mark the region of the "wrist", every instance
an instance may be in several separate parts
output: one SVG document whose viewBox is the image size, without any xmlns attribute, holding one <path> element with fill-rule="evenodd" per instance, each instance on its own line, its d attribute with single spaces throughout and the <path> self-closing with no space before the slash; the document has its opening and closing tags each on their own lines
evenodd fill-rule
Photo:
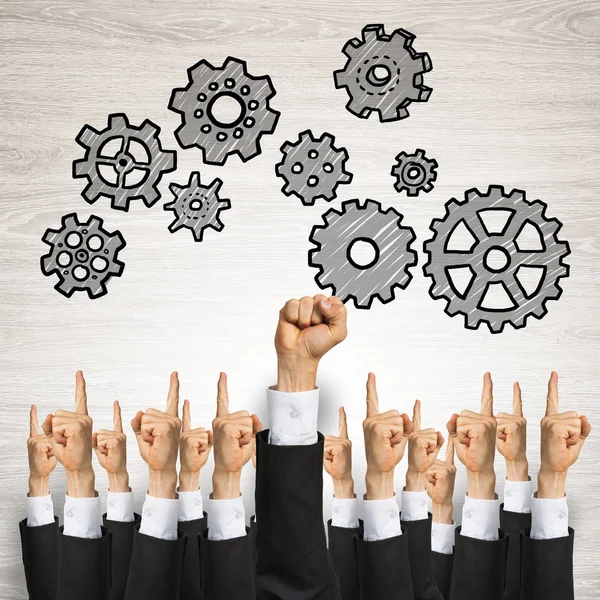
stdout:
<svg viewBox="0 0 600 600">
<path fill-rule="evenodd" d="M 355 497 L 354 488 L 354 483 L 352 478 L 348 478 L 350 479 L 334 480 L 333 479 L 334 497 L 338 499 L 351 499 Z"/>
<path fill-rule="evenodd" d="M 432 520 L 437 523 L 444 524 L 453 524 L 453 508 L 452 504 L 440 504 L 432 503 Z"/>
<path fill-rule="evenodd" d="M 90 467 L 82 470 L 66 472 L 67 480 L 67 495 L 74 498 L 88 498 L 96 496 L 95 485 L 95 475 L 91 465 Z"/>
<path fill-rule="evenodd" d="M 177 475 L 175 468 L 165 471 L 149 471 L 149 485 L 148 492 L 150 496 L 158 498 L 171 499 L 176 499 Z"/>
<path fill-rule="evenodd" d="M 212 499 L 219 500 L 238 498 L 241 494 L 241 472 L 223 472 L 215 471 L 212 478 L 213 484 Z"/>
<path fill-rule="evenodd" d="M 410 492 L 421 492 L 426 490 L 426 473 L 422 473 L 416 470 L 409 467 L 407 471 L 406 478 L 406 486 L 405 491 Z"/>
<path fill-rule="evenodd" d="M 294 357 L 278 356 L 278 369 L 276 390 L 284 392 L 298 392 L 314 390 L 316 387 L 316 377 L 319 361 L 315 359 L 303 359 Z"/>
<path fill-rule="evenodd" d="M 113 493 L 122 493 L 130 491 L 129 483 L 129 479 L 128 472 L 125 470 L 115 473 L 108 473 L 108 483 L 109 485 L 108 490 Z"/>
<path fill-rule="evenodd" d="M 388 473 L 375 471 L 369 471 L 368 468 L 365 478 L 367 500 L 378 500 L 390 498 L 394 496 L 394 471 Z"/>
<path fill-rule="evenodd" d="M 540 498 L 552 499 L 563 498 L 565 494 L 566 484 L 567 472 L 556 472 L 542 467 L 538 475 L 538 488 L 537 497 Z"/>
<path fill-rule="evenodd" d="M 200 471 L 189 471 L 185 469 L 182 469 L 179 474 L 179 491 L 184 492 L 193 492 L 199 490 L 199 485 Z"/>
<path fill-rule="evenodd" d="M 30 475 L 29 480 L 29 497 L 47 496 L 50 492 L 49 491 L 49 477 L 43 477 L 34 475 Z"/>
<path fill-rule="evenodd" d="M 507 480 L 512 481 L 520 482 L 529 480 L 528 463 L 527 459 L 521 459 L 523 460 L 511 461 L 506 460 Z"/>
<path fill-rule="evenodd" d="M 475 499 L 495 499 L 496 495 L 495 492 L 496 478 L 494 471 L 480 472 L 468 472 L 468 497 Z"/>
</svg>

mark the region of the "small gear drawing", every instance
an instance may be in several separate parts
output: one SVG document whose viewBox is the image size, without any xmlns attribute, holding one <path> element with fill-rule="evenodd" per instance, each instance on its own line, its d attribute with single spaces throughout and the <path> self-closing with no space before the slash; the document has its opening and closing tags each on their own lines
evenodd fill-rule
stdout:
<svg viewBox="0 0 600 600">
<path fill-rule="evenodd" d="M 159 200 L 160 194 L 157 187 L 163 174 L 176 170 L 176 152 L 162 149 L 159 137 L 160 127 L 146 119 L 140 127 L 130 125 L 126 114 L 111 114 L 108 118 L 108 127 L 100 132 L 86 124 L 76 138 L 77 143 L 86 149 L 85 158 L 73 162 L 73 178 L 87 178 L 89 183 L 82 193 L 83 198 L 92 205 L 100 196 L 110 197 L 112 208 L 128 212 L 130 201 L 140 198 L 148 208 Z"/>
<path fill-rule="evenodd" d="M 201 185 L 199 172 L 191 172 L 187 186 L 182 186 L 174 183 L 170 184 L 169 189 L 175 196 L 175 200 L 164 206 L 164 210 L 175 212 L 176 219 L 167 227 L 172 234 L 182 228 L 187 228 L 192 230 L 195 241 L 202 242 L 204 230 L 209 227 L 219 231 L 223 230 L 224 226 L 220 219 L 220 211 L 232 208 L 229 200 L 220 198 L 218 193 L 223 183 L 220 179 L 216 179 L 208 186 Z"/>
<path fill-rule="evenodd" d="M 125 265 L 117 259 L 120 252 L 127 244 L 119 231 L 109 232 L 103 228 L 103 219 L 92 215 L 86 223 L 79 222 L 77 214 L 73 213 L 63 216 L 61 228 L 57 230 L 47 229 L 41 240 L 52 247 L 50 253 L 41 257 L 41 270 L 45 276 L 57 274 L 60 280 L 55 286 L 56 290 L 66 297 L 71 297 L 75 291 L 86 291 L 89 297 L 93 299 L 107 294 L 106 285 L 111 278 L 122 274 Z"/>
<path fill-rule="evenodd" d="M 409 154 L 402 152 L 396 156 L 396 162 L 392 168 L 391 173 L 396 179 L 394 186 L 398 194 L 405 190 L 408 196 L 418 196 L 421 191 L 427 193 L 434 189 L 433 183 L 437 178 L 437 170 L 438 164 L 436 160 L 427 158 L 423 149 L 417 149 L 414 154 Z"/>
<path fill-rule="evenodd" d="M 218 69 L 204 59 L 188 69 L 189 84 L 184 88 L 173 89 L 168 108 L 182 115 L 182 123 L 174 134 L 182 148 L 198 147 L 202 150 L 204 163 L 223 165 L 231 154 L 238 154 L 243 163 L 260 154 L 260 138 L 265 134 L 274 133 L 280 114 L 270 107 L 270 100 L 276 93 L 269 76 L 254 77 L 248 73 L 246 62 L 230 56 Z M 234 105 L 237 115 L 221 115 L 222 107 L 227 104 Z"/>
<path fill-rule="evenodd" d="M 345 170 L 345 164 L 348 159 L 348 154 L 345 148 L 338 149 L 334 146 L 335 140 L 334 136 L 328 133 L 323 133 L 320 138 L 315 138 L 311 130 L 307 130 L 300 133 L 297 141 L 293 143 L 288 141 L 282 145 L 283 160 L 276 167 L 276 174 L 284 179 L 286 183 L 281 191 L 287 196 L 294 194 L 299 197 L 304 205 L 314 205 L 316 199 L 321 197 L 330 202 L 337 197 L 336 189 L 339 184 L 349 184 L 352 180 L 352 174 Z"/>
<path fill-rule="evenodd" d="M 453 198 L 447 203 L 445 217 L 432 222 L 430 228 L 436 235 L 424 244 L 424 251 L 430 256 L 423 273 L 434 280 L 428 292 L 433 299 L 445 298 L 447 302 L 445 311 L 449 316 L 464 315 L 466 329 L 477 329 L 483 321 L 494 334 L 501 333 L 508 322 L 516 329 L 525 327 L 529 315 L 540 319 L 547 313 L 546 302 L 560 298 L 563 291 L 558 282 L 569 275 L 569 266 L 562 261 L 570 252 L 569 244 L 556 238 L 562 224 L 557 218 L 546 218 L 547 205 L 540 201 L 527 201 L 525 191 L 514 189 L 508 195 L 502 186 L 491 185 L 485 193 L 474 189 L 468 190 L 462 203 Z M 463 270 L 463 286 L 458 286 L 454 277 L 459 269 Z M 461 237 L 460 248 L 453 240 L 453 236 Z M 497 298 L 492 302 L 487 299 L 489 293 Z"/>
<path fill-rule="evenodd" d="M 387 304 L 395 298 L 394 287 L 405 289 L 413 277 L 408 268 L 417 264 L 417 253 L 409 247 L 416 237 L 412 228 L 401 226 L 403 216 L 392 208 L 384 210 L 379 202 L 367 199 L 362 207 L 357 199 L 343 202 L 340 211 L 331 209 L 323 215 L 324 225 L 315 225 L 308 239 L 318 247 L 309 251 L 309 265 L 320 269 L 314 279 L 321 289 L 332 287 L 334 294 L 340 297 L 343 302 L 353 299 L 355 307 L 369 310 L 375 297 Z M 372 258 L 358 262 L 353 254 L 357 243 L 370 246 Z"/>
<path fill-rule="evenodd" d="M 428 100 L 432 90 L 423 84 L 423 74 L 432 70 L 432 64 L 428 53 L 418 53 L 413 49 L 414 34 L 402 29 L 395 29 L 391 35 L 386 35 L 382 24 L 372 24 L 362 28 L 362 39 L 355 38 L 348 41 L 342 51 L 349 58 L 343 70 L 334 71 L 335 88 L 346 88 L 350 99 L 346 106 L 347 110 L 360 118 L 368 118 L 373 111 L 377 111 L 381 122 L 397 121 L 409 117 L 408 106 L 413 102 L 424 102 Z"/>
</svg>

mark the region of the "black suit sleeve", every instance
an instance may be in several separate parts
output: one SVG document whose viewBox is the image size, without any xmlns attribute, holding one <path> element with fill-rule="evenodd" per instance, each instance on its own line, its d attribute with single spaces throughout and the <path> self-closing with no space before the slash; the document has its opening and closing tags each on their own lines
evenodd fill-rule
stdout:
<svg viewBox="0 0 600 600">
<path fill-rule="evenodd" d="M 253 548 L 254 539 L 249 528 L 247 528 L 246 535 L 241 537 L 226 540 L 214 541 L 208 540 L 208 530 L 204 530 L 200 536 L 201 577 L 202 583 L 202 591 L 205 600 L 256 600 L 254 581 Z"/>
<path fill-rule="evenodd" d="M 356 552 L 354 539 L 355 535 L 362 535 L 362 524 L 357 528 L 345 528 L 332 526 L 332 520 L 328 520 L 328 527 L 329 549 L 335 571 L 337 575 L 340 587 L 341 600 L 358 600 L 360 596 L 359 593 L 359 584 Z"/>
<path fill-rule="evenodd" d="M 19 523 L 23 562 L 27 588 L 30 600 L 57 600 L 57 552 L 58 520 L 55 516 L 55 522 L 37 527 L 28 527 L 26 518 Z"/>
<path fill-rule="evenodd" d="M 451 600 L 502 600 L 505 584 L 505 574 L 508 537 L 503 531 L 499 531 L 500 539 L 493 541 L 480 540 L 460 535 L 461 527 L 456 529 L 456 537 L 453 572 L 450 596 Z"/>
<path fill-rule="evenodd" d="M 140 516 L 135 513 L 133 522 L 125 522 L 109 520 L 106 514 L 103 517 L 104 526 L 111 534 L 110 561 L 110 570 L 111 574 L 110 585 L 110 600 L 124 600 L 129 570 L 132 549 L 134 528 L 140 521 Z"/>
<path fill-rule="evenodd" d="M 179 532 L 187 537 L 183 559 L 180 593 L 180 600 L 202 600 L 203 598 L 201 586 L 200 563 L 200 542 L 199 538 L 202 531 L 206 530 L 206 514 L 205 512 L 203 518 L 190 521 L 179 522 L 178 525 Z"/>
<path fill-rule="evenodd" d="M 305 446 L 277 446 L 268 443 L 269 430 L 257 434 L 256 514 L 257 598 L 284 598 L 288 600 L 328 600 L 339 598 L 339 586 L 327 546 L 322 511 L 323 479 L 323 457 L 324 437 L 319 434 L 317 443 Z"/>
<path fill-rule="evenodd" d="M 178 600 L 180 587 L 184 553 L 187 537 L 180 533 L 178 539 L 173 541 L 156 538 L 140 533 L 138 525 L 134 531 L 130 568 L 125 597 L 126 600 Z"/>
<path fill-rule="evenodd" d="M 530 531 L 521 532 L 521 599 L 526 600 L 574 600 L 573 563 L 574 533 L 573 529 L 569 528 L 569 535 L 565 537 L 543 540 L 535 540 L 529 537 Z"/>
<path fill-rule="evenodd" d="M 101 537 L 94 539 L 82 538 L 65 535 L 61 526 L 58 531 L 58 565 L 57 600 L 108 600 L 110 584 L 110 555 L 111 535 L 109 531 L 103 527 Z"/>
<path fill-rule="evenodd" d="M 521 531 L 531 528 L 531 514 L 510 512 L 504 510 L 504 505 L 501 505 L 500 518 L 500 527 L 508 535 L 507 558 L 505 590 L 503 600 L 520 600 L 521 596 L 521 542 L 520 537 Z"/>
<path fill-rule="evenodd" d="M 445 600 L 449 600 L 451 587 L 454 558 L 454 554 L 445 554 L 436 552 L 432 552 L 433 570 L 436 583 L 444 599 Z"/>
</svg>

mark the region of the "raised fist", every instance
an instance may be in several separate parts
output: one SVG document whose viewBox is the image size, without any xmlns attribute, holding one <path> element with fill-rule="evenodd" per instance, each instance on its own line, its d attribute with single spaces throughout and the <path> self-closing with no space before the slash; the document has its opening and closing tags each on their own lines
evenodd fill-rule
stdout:
<svg viewBox="0 0 600 600">
<path fill-rule="evenodd" d="M 126 435 L 123 433 L 121 411 L 118 401 L 113 402 L 113 430 L 102 429 L 97 433 L 93 433 L 93 447 L 100 464 L 107 472 L 109 483 L 109 491 L 114 492 L 129 492 L 129 479 L 126 464 Z"/>
<path fill-rule="evenodd" d="M 445 460 L 443 461 L 436 459 L 432 466 L 427 470 L 427 492 L 432 501 L 433 515 L 433 521 L 440 523 L 452 524 L 453 511 L 453 497 L 456 474 L 456 468 L 454 464 L 454 444 L 452 438 L 449 436 L 446 451 Z"/>
<path fill-rule="evenodd" d="M 213 439 L 212 432 L 201 427 L 192 430 L 191 423 L 191 413 L 189 400 L 185 400 L 183 407 L 182 420 L 182 432 L 180 438 L 180 491 L 184 492 L 189 491 L 197 491 L 199 483 L 199 475 L 202 468 L 207 462 L 213 443 Z"/>
<path fill-rule="evenodd" d="M 36 406 L 32 404 L 30 412 L 30 436 L 27 441 L 30 476 L 29 474 L 29 480 L 30 496 L 43 496 L 48 495 L 49 491 L 48 480 L 57 463 L 52 451 L 52 443 L 45 433 L 40 433 Z"/>
<path fill-rule="evenodd" d="M 527 422 L 523 415 L 521 390 L 519 384 L 515 383 L 513 387 L 513 414 L 501 413 L 497 414 L 497 435 L 496 444 L 498 450 L 505 460 L 507 468 L 507 479 L 514 481 L 528 481 L 528 462 L 526 454 L 526 444 Z"/>
<path fill-rule="evenodd" d="M 326 436 L 324 443 L 324 468 L 333 480 L 334 494 L 336 498 L 347 499 L 354 497 L 354 486 L 352 474 L 352 444 L 348 436 L 346 414 L 344 408 L 340 406 L 339 413 L 339 429 L 338 436 Z"/>
</svg>

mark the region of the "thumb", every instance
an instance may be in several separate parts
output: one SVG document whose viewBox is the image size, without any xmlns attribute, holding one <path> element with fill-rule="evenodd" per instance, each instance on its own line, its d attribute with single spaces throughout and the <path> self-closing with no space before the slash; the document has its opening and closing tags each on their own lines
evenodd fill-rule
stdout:
<svg viewBox="0 0 600 600">
<path fill-rule="evenodd" d="M 347 336 L 347 313 L 346 308 L 340 299 L 334 296 L 330 296 L 327 300 L 321 300 L 320 307 L 322 313 L 328 325 L 332 335 L 336 341 L 341 341 Z"/>
<path fill-rule="evenodd" d="M 46 418 L 42 424 L 42 429 L 46 436 L 51 439 L 53 438 L 52 425 L 52 421 L 54 417 L 54 415 L 52 414 L 48 414 Z"/>
<path fill-rule="evenodd" d="M 131 421 L 131 425 L 135 435 L 140 437 L 141 433 L 141 425 L 142 425 L 141 421 L 144 414 L 142 411 L 138 411 L 135 416 Z"/>
<path fill-rule="evenodd" d="M 449 434 L 453 439 L 457 437 L 457 422 L 459 415 L 455 413 L 451 417 L 447 424 L 447 429 Z"/>
</svg>

